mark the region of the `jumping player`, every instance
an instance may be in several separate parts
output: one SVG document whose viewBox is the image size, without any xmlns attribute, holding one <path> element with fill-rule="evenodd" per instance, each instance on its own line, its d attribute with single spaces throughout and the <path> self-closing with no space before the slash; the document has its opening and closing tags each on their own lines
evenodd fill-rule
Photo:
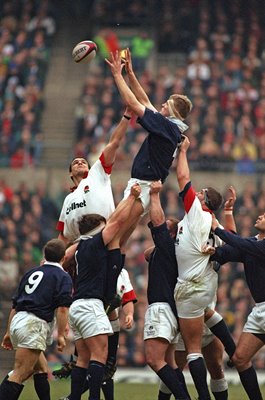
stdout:
<svg viewBox="0 0 265 400">
<path fill-rule="evenodd" d="M 131 171 L 131 178 L 125 191 L 125 199 L 130 192 L 130 187 L 136 182 L 140 184 L 142 189 L 140 200 L 136 202 L 127 224 L 124 225 L 123 229 L 125 237 L 130 232 L 130 228 L 136 224 L 143 212 L 147 212 L 150 202 L 150 198 L 149 194 L 151 181 L 156 181 L 160 180 L 163 184 L 167 177 L 181 139 L 181 134 L 189 128 L 183 121 L 188 115 L 192 108 L 192 103 L 186 96 L 179 94 L 173 94 L 163 105 L 159 112 L 152 104 L 140 84 L 135 75 L 132 67 L 130 51 L 127 48 L 126 55 L 126 63 L 122 62 L 121 57 L 118 51 L 111 54 L 111 60 L 105 60 L 111 69 L 114 79 L 123 101 L 132 111 L 138 117 L 137 122 L 147 131 L 148 135 L 141 146 L 139 151 L 134 159 Z M 121 74 L 125 64 L 126 66 L 130 87 L 129 87 Z"/>
</svg>

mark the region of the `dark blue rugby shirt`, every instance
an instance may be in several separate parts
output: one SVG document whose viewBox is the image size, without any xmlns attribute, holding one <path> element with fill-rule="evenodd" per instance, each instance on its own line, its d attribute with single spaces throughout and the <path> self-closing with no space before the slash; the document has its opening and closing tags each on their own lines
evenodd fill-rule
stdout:
<svg viewBox="0 0 265 400">
<path fill-rule="evenodd" d="M 242 262 L 243 264 L 247 283 L 252 296 L 256 303 L 260 303 L 265 301 L 265 240 L 259 240 L 255 237 L 243 238 L 220 228 L 216 228 L 215 233 L 217 235 L 227 244 L 221 247 L 216 248 L 216 253 L 210 258 L 222 264 L 230 261 L 233 262 Z"/>
<path fill-rule="evenodd" d="M 83 238 L 78 245 L 76 255 L 76 273 L 77 271 L 75 287 L 74 300 L 88 298 L 96 298 L 103 301 L 106 287 L 106 277 L 108 262 L 108 250 L 104 243 L 102 236 L 102 231 L 93 237 L 90 237 L 85 240 Z"/>
<path fill-rule="evenodd" d="M 55 263 L 46 263 L 42 266 L 36 267 L 28 271 L 22 278 L 16 293 L 13 298 L 13 308 L 15 308 L 17 312 L 22 311 L 26 311 L 34 314 L 38 317 L 48 322 L 53 320 L 55 309 L 59 307 L 69 307 L 72 302 L 72 281 L 70 275 L 67 273 Z"/>
<path fill-rule="evenodd" d="M 143 117 L 137 120 L 144 129 L 149 133 L 148 135 L 142 144 L 137 154 L 134 159 L 132 167 L 131 176 L 132 178 L 136 178 L 144 180 L 157 180 L 161 179 L 163 183 L 167 177 L 174 158 L 174 154 L 178 144 L 181 140 L 181 133 L 177 125 L 159 113 L 146 108 Z"/>
<path fill-rule="evenodd" d="M 155 246 L 154 250 L 151 254 L 148 267 L 148 284 L 147 293 L 148 303 L 150 304 L 158 302 L 165 302 L 169 304 L 176 317 L 177 317 L 177 312 L 174 297 L 174 289 L 177 282 L 178 272 L 177 261 L 176 261 L 174 240 L 170 235 L 166 222 L 158 226 L 153 226 L 151 222 L 148 225 L 151 231 Z"/>
</svg>

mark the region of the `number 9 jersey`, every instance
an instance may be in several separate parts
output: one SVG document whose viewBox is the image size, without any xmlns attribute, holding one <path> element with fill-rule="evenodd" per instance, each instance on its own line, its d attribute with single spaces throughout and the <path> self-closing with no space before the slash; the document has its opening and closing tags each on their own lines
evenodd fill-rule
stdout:
<svg viewBox="0 0 265 400">
<path fill-rule="evenodd" d="M 59 307 L 69 307 L 72 302 L 72 281 L 70 275 L 64 271 L 60 264 L 55 262 L 46 262 L 41 266 L 35 267 L 27 272 L 22 278 L 15 295 L 13 297 L 13 308 L 15 308 L 16 312 L 23 311 L 29 312 L 50 323 L 53 319 L 55 309 Z"/>
</svg>

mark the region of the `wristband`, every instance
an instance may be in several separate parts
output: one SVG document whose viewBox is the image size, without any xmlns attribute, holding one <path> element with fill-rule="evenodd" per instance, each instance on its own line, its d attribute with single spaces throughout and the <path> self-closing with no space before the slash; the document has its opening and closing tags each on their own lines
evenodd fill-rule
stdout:
<svg viewBox="0 0 265 400">
<path fill-rule="evenodd" d="M 224 210 L 224 215 L 233 215 L 233 210 L 232 209 L 230 210 Z"/>
<path fill-rule="evenodd" d="M 124 114 L 123 117 L 128 120 L 131 120 L 131 117 Z"/>
</svg>

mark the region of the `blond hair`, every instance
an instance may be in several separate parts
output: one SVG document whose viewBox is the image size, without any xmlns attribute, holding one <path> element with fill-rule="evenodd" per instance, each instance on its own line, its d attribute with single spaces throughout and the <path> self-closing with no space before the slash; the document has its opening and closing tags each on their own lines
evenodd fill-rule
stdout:
<svg viewBox="0 0 265 400">
<path fill-rule="evenodd" d="M 169 110 L 170 116 L 177 118 L 181 120 L 184 120 L 192 109 L 192 103 L 188 97 L 184 95 L 176 94 L 172 94 L 167 101 L 168 106 Z"/>
</svg>

